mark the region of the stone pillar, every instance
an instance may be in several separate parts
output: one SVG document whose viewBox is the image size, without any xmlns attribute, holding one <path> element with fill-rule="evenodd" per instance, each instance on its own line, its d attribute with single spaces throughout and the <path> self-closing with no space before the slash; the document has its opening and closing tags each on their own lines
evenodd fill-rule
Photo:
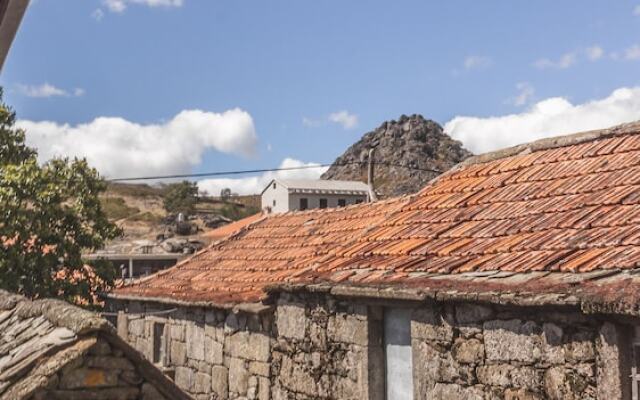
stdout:
<svg viewBox="0 0 640 400">
<path fill-rule="evenodd" d="M 123 311 L 118 311 L 117 318 L 117 334 L 124 340 L 128 342 L 129 339 L 128 334 L 128 319 L 127 314 Z"/>
</svg>

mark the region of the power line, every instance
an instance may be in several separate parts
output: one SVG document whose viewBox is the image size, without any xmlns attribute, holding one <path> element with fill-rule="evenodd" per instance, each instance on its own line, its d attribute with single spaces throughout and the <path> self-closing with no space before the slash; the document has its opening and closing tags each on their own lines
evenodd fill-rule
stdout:
<svg viewBox="0 0 640 400">
<path fill-rule="evenodd" d="M 334 166 L 342 166 L 358 164 L 366 164 L 366 162 L 356 162 L 350 162 L 338 164 L 323 164 L 309 165 L 294 167 L 288 167 L 261 169 L 226 171 L 222 171 L 199 173 L 183 174 L 147 176 L 108 179 L 105 181 L 112 182 L 132 181 L 149 180 L 174 179 L 179 178 L 195 178 L 200 177 L 223 176 L 259 173 L 285 171 L 300 170 L 329 167 Z M 374 165 L 380 165 L 397 167 L 427 172 L 438 173 L 442 173 L 442 170 L 422 168 L 398 164 L 382 162 L 375 162 Z"/>
</svg>

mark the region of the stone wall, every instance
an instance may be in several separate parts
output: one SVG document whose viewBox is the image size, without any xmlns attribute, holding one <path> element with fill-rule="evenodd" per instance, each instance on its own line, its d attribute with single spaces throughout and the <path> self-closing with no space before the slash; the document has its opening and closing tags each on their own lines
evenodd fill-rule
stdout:
<svg viewBox="0 0 640 400">
<path fill-rule="evenodd" d="M 164 360 L 159 367 L 169 375 L 173 375 L 176 384 L 196 399 L 235 399 L 240 398 L 266 400 L 270 398 L 270 372 L 272 332 L 273 318 L 271 313 L 260 315 L 254 313 L 234 312 L 227 310 L 192 307 L 181 307 L 168 314 L 157 314 L 162 311 L 175 308 L 152 303 L 128 302 L 121 305 L 117 308 L 128 310 L 125 318 L 118 318 L 118 332 L 131 344 L 153 362 L 154 342 L 154 324 L 164 324 L 163 343 Z"/>
<path fill-rule="evenodd" d="M 575 311 L 553 309 L 515 308 L 456 303 L 434 304 L 414 310 L 411 330 L 414 371 L 414 398 L 460 399 L 620 399 L 627 387 L 622 377 L 620 354 L 626 343 L 619 343 L 616 326 L 592 316 L 586 316 Z"/>
<path fill-rule="evenodd" d="M 144 379 L 141 372 L 123 353 L 120 349 L 112 347 L 107 340 L 99 338 L 95 345 L 90 348 L 86 355 L 77 358 L 66 365 L 56 374 L 50 377 L 46 388 L 38 391 L 30 398 L 34 400 L 84 400 L 88 399 L 101 400 L 115 399 L 130 400 L 166 400 L 164 396 L 157 390 L 154 384 Z"/>
<path fill-rule="evenodd" d="M 385 398 L 385 365 L 383 337 L 385 307 L 412 307 L 411 330 L 414 398 L 511 400 L 542 399 L 610 399 L 629 398 L 630 340 L 625 327 L 604 316 L 585 315 L 575 308 L 544 308 L 485 305 L 458 302 L 430 303 L 375 301 L 331 296 L 325 293 L 280 293 L 274 307 L 261 315 L 221 310 L 183 307 L 165 316 L 135 317 L 141 313 L 152 313 L 164 308 L 152 303 L 128 303 L 129 316 L 118 327 L 119 333 L 148 357 L 152 359 L 154 323 L 165 323 L 168 372 L 174 374 L 176 384 L 198 399 L 258 399 L 262 400 L 361 399 L 381 400 Z"/>
<path fill-rule="evenodd" d="M 381 340 L 381 309 L 353 301 L 339 301 L 333 298 L 320 295 L 295 295 L 283 294 L 279 299 L 276 313 L 277 341 L 273 348 L 273 399 L 383 399 L 384 390 L 383 359 Z"/>
<path fill-rule="evenodd" d="M 281 399 L 384 399 L 384 374 L 385 364 L 382 344 L 384 311 L 386 306 L 413 308 L 411 324 L 411 342 L 415 399 L 525 400 L 544 399 L 628 399 L 630 384 L 627 379 L 630 369 L 629 350 L 630 338 L 626 335 L 624 326 L 610 322 L 610 317 L 585 315 L 574 308 L 545 308 L 496 306 L 465 303 L 438 303 L 378 302 L 374 305 L 358 300 L 306 293 L 307 294 L 281 294 L 276 311 L 277 340 L 273 348 L 273 398 Z"/>
</svg>

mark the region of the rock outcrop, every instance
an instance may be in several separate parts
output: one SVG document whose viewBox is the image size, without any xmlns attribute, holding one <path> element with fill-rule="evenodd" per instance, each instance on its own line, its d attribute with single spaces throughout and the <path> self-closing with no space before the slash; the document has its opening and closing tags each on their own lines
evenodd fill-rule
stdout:
<svg viewBox="0 0 640 400">
<path fill-rule="evenodd" d="M 472 155 L 461 144 L 444 133 L 441 125 L 420 115 L 402 116 L 397 121 L 393 120 L 385 122 L 378 128 L 366 134 L 337 159 L 327 172 L 322 175 L 321 179 L 348 180 L 357 180 L 366 182 L 369 148 L 375 148 L 375 190 L 384 197 L 388 197 L 417 192 L 431 179 Z"/>
</svg>

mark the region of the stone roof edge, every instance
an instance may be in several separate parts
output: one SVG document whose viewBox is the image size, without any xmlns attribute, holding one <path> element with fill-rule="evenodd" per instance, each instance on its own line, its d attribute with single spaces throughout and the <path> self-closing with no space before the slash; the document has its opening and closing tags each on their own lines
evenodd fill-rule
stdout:
<svg viewBox="0 0 640 400">
<path fill-rule="evenodd" d="M 534 141 L 473 156 L 465 160 L 453 167 L 450 171 L 456 170 L 473 165 L 489 162 L 508 157 L 540 151 L 570 146 L 615 136 L 636 133 L 640 133 L 640 120 L 628 123 L 621 124 L 608 128 L 579 132 L 571 134 L 545 138 Z"/>
<path fill-rule="evenodd" d="M 461 285 L 459 289 L 443 288 L 410 287 L 398 286 L 390 284 L 383 285 L 341 284 L 323 283 L 299 284 L 285 283 L 268 286 L 266 290 L 270 298 L 279 292 L 290 293 L 321 293 L 330 294 L 337 297 L 357 298 L 381 301 L 406 301 L 417 302 L 434 301 L 473 302 L 500 305 L 522 306 L 526 307 L 545 306 L 578 307 L 584 314 L 608 314 L 640 317 L 640 310 L 639 306 L 631 307 L 620 304 L 592 298 L 586 293 L 569 293 L 562 290 L 529 291 L 525 290 L 521 291 L 515 286 L 513 291 L 498 290 L 482 291 L 470 289 L 466 289 Z"/>
<path fill-rule="evenodd" d="M 110 293 L 105 296 L 111 299 L 129 301 L 153 302 L 161 304 L 185 307 L 192 307 L 215 308 L 237 312 L 240 311 L 255 314 L 261 314 L 269 311 L 274 308 L 270 305 L 259 301 L 255 302 L 236 303 L 232 302 L 197 301 L 192 301 L 176 299 L 168 297 L 154 297 L 130 295 L 113 293 Z"/>
<path fill-rule="evenodd" d="M 61 300 L 55 299 L 48 299 L 30 300 L 23 296 L 0 290 L 0 310 L 5 310 L 14 309 L 14 313 L 22 318 L 26 318 L 38 316 L 43 316 L 54 325 L 60 327 L 66 327 L 78 335 L 83 335 L 91 332 L 100 331 L 112 331 L 113 327 L 107 321 L 96 314 Z"/>
</svg>

